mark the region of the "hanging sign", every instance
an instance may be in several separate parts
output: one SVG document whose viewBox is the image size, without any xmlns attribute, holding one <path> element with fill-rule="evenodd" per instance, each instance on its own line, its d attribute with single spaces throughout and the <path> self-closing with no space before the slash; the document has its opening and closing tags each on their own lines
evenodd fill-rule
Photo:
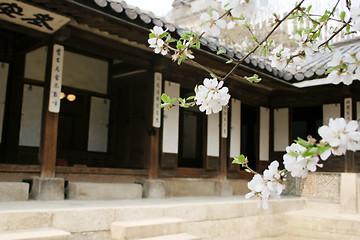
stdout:
<svg viewBox="0 0 360 240">
<path fill-rule="evenodd" d="M 351 121 L 352 119 L 352 99 L 350 98 L 345 98 L 344 101 L 344 117 L 346 121 Z"/>
<path fill-rule="evenodd" d="M 49 106 L 49 110 L 50 112 L 59 113 L 60 109 L 60 98 L 62 79 L 63 65 L 64 51 L 64 47 L 60 45 L 56 44 L 55 43 L 53 48 L 52 69 L 51 74 L 50 89 Z"/>
<path fill-rule="evenodd" d="M 222 138 L 227 138 L 228 134 L 228 108 L 227 106 L 223 106 L 222 111 L 222 117 L 221 126 Z"/>
<path fill-rule="evenodd" d="M 43 32 L 48 33 L 53 33 L 57 31 L 61 27 L 70 21 L 70 18 L 65 17 L 46 10 L 29 5 L 19 1 L 11 0 L 0 0 L 0 19 L 30 28 Z"/>
<path fill-rule="evenodd" d="M 153 127 L 158 128 L 160 128 L 161 124 L 161 111 L 160 107 L 161 103 L 162 79 L 162 74 L 158 72 L 155 72 L 154 79 L 154 90 L 153 97 L 154 95 L 153 104 Z"/>
</svg>

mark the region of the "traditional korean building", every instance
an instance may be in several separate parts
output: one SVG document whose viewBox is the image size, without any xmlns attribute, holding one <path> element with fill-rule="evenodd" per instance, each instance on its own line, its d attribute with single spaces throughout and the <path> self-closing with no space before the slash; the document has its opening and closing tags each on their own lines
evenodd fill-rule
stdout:
<svg viewBox="0 0 360 240">
<path fill-rule="evenodd" d="M 351 86 L 319 85 L 316 79 L 322 81 L 330 55 L 321 55 L 294 73 L 280 71 L 271 67 L 266 60 L 256 57 L 249 57 L 226 82 L 232 96 L 229 106 L 220 113 L 207 116 L 196 108 L 185 109 L 173 108 L 167 112 L 158 108 L 162 91 L 172 96 L 192 96 L 194 85 L 199 84 L 209 75 L 201 66 L 190 62 L 185 62 L 179 66 L 168 57 L 154 55 L 147 42 L 149 30 L 156 25 L 167 28 L 173 37 L 178 38 L 184 30 L 138 10 L 129 8 L 122 2 L 107 0 L 65 0 L 61 1 L 43 0 L 29 0 L 25 1 L 1 0 L 0 8 L 0 180 L 13 182 L 26 180 L 60 179 L 70 182 L 99 182 L 106 183 L 160 181 L 206 181 L 220 184 L 220 191 L 208 192 L 204 194 L 222 194 L 223 182 L 231 183 L 227 194 L 237 194 L 247 192 L 245 179 L 250 179 L 250 175 L 231 163 L 233 158 L 242 153 L 249 157 L 251 168 L 261 171 L 274 159 L 281 160 L 286 147 L 298 136 L 305 138 L 309 133 L 317 138 L 317 128 L 331 117 L 344 117 L 348 119 L 359 119 L 360 107 L 360 86 L 358 80 Z M 215 53 L 221 48 L 231 57 L 242 58 L 243 52 L 218 45 L 203 38 L 204 47 L 195 51 L 197 61 L 222 76 L 231 69 L 232 65 L 225 65 L 227 59 Z M 360 167 L 356 161 L 358 154 L 351 153 L 345 157 L 330 158 L 320 171 L 335 172 L 358 172 Z M 344 52 L 350 50 L 358 51 L 358 39 L 340 46 Z M 260 84 L 251 84 L 241 77 L 257 74 L 263 79 Z M 176 185 L 165 185 L 165 196 L 176 195 Z"/>
</svg>

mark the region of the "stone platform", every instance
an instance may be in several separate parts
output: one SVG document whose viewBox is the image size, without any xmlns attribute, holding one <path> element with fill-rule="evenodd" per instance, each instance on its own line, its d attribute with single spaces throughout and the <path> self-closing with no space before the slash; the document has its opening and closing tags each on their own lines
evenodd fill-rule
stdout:
<svg viewBox="0 0 360 240">
<path fill-rule="evenodd" d="M 2 235 L 17 234 L 33 232 L 39 229 L 50 229 L 46 239 L 58 239 L 49 234 L 62 233 L 61 239 L 72 240 L 117 240 L 122 239 L 173 240 L 221 240 L 279 240 L 292 239 L 296 240 L 305 239 L 340 239 L 345 240 L 360 239 L 360 216 L 356 214 L 342 214 L 332 210 L 330 206 L 322 209 L 315 204 L 308 204 L 306 199 L 297 197 L 290 197 L 277 201 L 270 201 L 270 208 L 266 210 L 257 208 L 257 200 L 246 200 L 241 196 L 231 197 L 189 197 L 158 199 L 147 199 L 104 201 L 67 200 L 59 201 L 40 201 L 4 202 L 0 204 L 0 240 Z"/>
</svg>

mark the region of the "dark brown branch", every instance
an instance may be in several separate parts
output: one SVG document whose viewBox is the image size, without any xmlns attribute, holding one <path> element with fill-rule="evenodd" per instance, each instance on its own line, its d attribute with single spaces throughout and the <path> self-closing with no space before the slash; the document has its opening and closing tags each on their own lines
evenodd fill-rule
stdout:
<svg viewBox="0 0 360 240">
<path fill-rule="evenodd" d="M 239 61 L 237 63 L 225 76 L 222 80 L 225 81 L 235 70 L 241 63 L 258 49 L 263 43 L 267 41 L 267 40 L 282 23 L 282 22 L 290 16 L 295 10 L 299 9 L 301 5 L 305 0 L 302 0 L 299 4 L 294 7 L 283 19 L 279 20 L 277 24 L 275 26 L 261 42 L 251 51 Z"/>
</svg>

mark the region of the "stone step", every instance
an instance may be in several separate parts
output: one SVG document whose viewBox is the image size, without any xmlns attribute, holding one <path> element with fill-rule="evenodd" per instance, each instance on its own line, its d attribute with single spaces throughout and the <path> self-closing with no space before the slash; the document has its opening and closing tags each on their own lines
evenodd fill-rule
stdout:
<svg viewBox="0 0 360 240">
<path fill-rule="evenodd" d="M 111 224 L 111 234 L 113 240 L 134 239 L 139 239 L 143 238 L 156 237 L 165 235 L 176 234 L 185 232 L 185 220 L 177 218 L 169 218 L 161 217 L 163 218 L 147 219 L 141 220 L 127 221 L 115 222 Z"/>
<path fill-rule="evenodd" d="M 301 237 L 312 239 L 340 239 L 345 240 L 360 239 L 360 218 L 356 215 L 335 214 L 327 213 L 322 212 L 317 214 L 316 211 L 307 210 L 303 211 L 300 211 L 295 214 L 289 214 L 288 221 L 288 225 L 286 228 L 286 233 Z"/>
<path fill-rule="evenodd" d="M 67 189 L 67 199 L 86 200 L 111 200 L 134 199 L 141 199 L 143 191 L 142 185 L 133 183 L 100 183 L 78 182 L 69 182 Z"/>
<path fill-rule="evenodd" d="M 28 183 L 20 182 L 0 182 L 0 202 L 3 201 L 24 201 L 28 200 L 29 192 L 29 185 Z"/>
<path fill-rule="evenodd" d="M 1 232 L 0 235 L 0 239 L 3 240 L 68 240 L 70 235 L 70 233 L 68 232 L 56 229 L 29 229 L 31 230 L 26 230 L 7 232 Z"/>
<path fill-rule="evenodd" d="M 182 234 L 176 234 L 166 235 L 155 237 L 145 238 L 133 239 L 136 240 L 200 240 L 202 239 L 198 236 L 192 235 L 185 233 L 180 233 Z"/>
</svg>

